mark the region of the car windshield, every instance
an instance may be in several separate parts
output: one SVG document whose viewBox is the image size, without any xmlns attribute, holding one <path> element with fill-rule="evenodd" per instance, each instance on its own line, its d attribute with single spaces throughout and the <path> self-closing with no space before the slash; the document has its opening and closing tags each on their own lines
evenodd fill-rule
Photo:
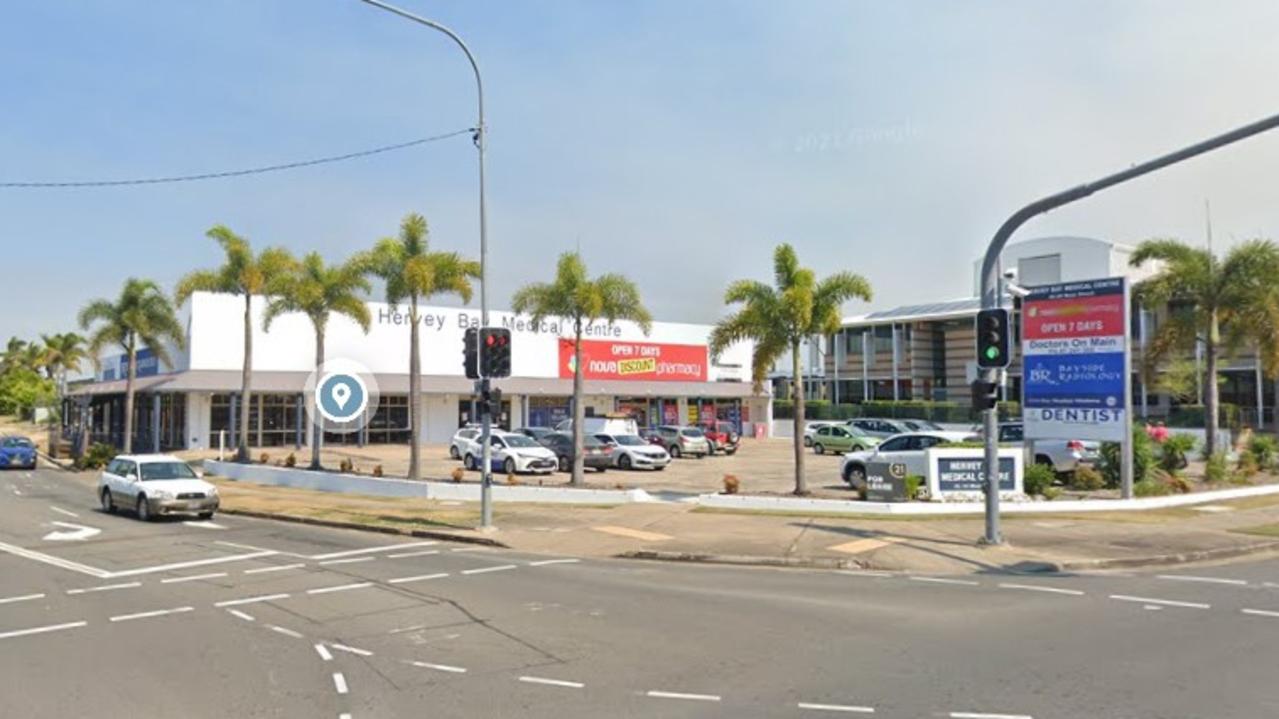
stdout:
<svg viewBox="0 0 1279 719">
<path fill-rule="evenodd" d="M 604 443 L 592 436 L 583 436 L 583 447 L 596 448 L 604 446 Z"/>
<path fill-rule="evenodd" d="M 612 438 L 620 445 L 630 446 L 643 445 L 647 445 L 648 443 L 638 436 L 632 435 L 617 435 Z"/>
<path fill-rule="evenodd" d="M 520 448 L 525 447 L 535 447 L 540 445 L 531 438 L 523 435 L 510 435 L 504 437 L 504 440 L 508 446 Z"/>
<path fill-rule="evenodd" d="M 150 462 L 141 464 L 141 481 L 154 481 L 169 480 L 192 479 L 197 478 L 193 470 L 184 462 L 174 461 L 170 462 Z"/>
<path fill-rule="evenodd" d="M 699 429 L 695 428 L 685 428 L 680 432 L 683 436 L 695 438 L 703 436 L 703 432 Z"/>
<path fill-rule="evenodd" d="M 11 437 L 4 439 L 2 447 L 11 448 L 31 448 L 33 445 L 29 439 L 22 437 Z"/>
</svg>

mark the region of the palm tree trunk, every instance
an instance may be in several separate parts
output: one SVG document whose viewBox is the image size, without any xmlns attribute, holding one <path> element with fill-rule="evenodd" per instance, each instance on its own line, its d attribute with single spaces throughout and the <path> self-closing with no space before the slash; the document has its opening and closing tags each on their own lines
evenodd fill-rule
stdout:
<svg viewBox="0 0 1279 719">
<path fill-rule="evenodd" d="M 131 454 L 132 450 L 134 387 L 136 372 L 136 339 L 130 334 L 127 350 L 127 374 L 125 394 L 124 423 L 123 454 Z"/>
<path fill-rule="evenodd" d="M 1217 431 L 1219 408 L 1219 390 L 1217 378 L 1217 360 L 1219 336 L 1219 330 L 1217 314 L 1215 310 L 1210 314 L 1210 325 L 1207 340 L 1205 344 L 1206 383 L 1205 404 L 1205 453 L 1210 454 L 1218 450 Z"/>
<path fill-rule="evenodd" d="M 420 391 L 420 360 L 417 298 L 414 294 L 410 301 L 410 346 L 409 391 L 410 449 L 408 476 L 411 481 L 420 479 L 418 434 Z"/>
<path fill-rule="evenodd" d="M 807 494 L 804 464 L 803 439 L 804 425 L 804 402 L 803 377 L 801 372 L 800 349 L 800 343 L 796 340 L 792 345 L 793 393 L 794 397 L 793 428 L 793 445 L 795 472 L 795 485 L 794 494 L 803 495 Z"/>
<path fill-rule="evenodd" d="M 239 426 L 240 437 L 238 442 L 237 461 L 244 463 L 249 462 L 249 424 L 251 404 L 252 352 L 252 322 L 251 309 L 252 293 L 246 293 L 243 323 L 244 339 L 244 353 L 243 360 Z"/>
<path fill-rule="evenodd" d="M 583 380 L 583 370 L 581 348 L 581 340 L 582 328 L 580 319 L 576 319 L 574 327 L 575 331 L 573 395 L 573 412 L 572 431 L 573 451 L 571 479 L 571 486 L 582 486 L 584 482 L 584 449 L 583 434 L 584 416 L 583 397 L 584 393 Z"/>
<path fill-rule="evenodd" d="M 314 418 L 312 449 L 312 457 L 310 469 L 315 470 L 323 469 L 321 458 L 324 422 L 323 415 L 316 411 Z M 325 334 L 323 328 L 316 326 L 315 331 L 316 345 L 315 354 L 316 377 L 320 376 L 325 359 L 324 354 Z"/>
</svg>

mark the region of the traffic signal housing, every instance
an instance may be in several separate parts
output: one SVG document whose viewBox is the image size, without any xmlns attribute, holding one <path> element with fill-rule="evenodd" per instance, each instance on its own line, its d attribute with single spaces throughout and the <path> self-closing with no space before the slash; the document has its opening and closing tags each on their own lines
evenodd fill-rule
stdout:
<svg viewBox="0 0 1279 719">
<path fill-rule="evenodd" d="M 1001 369 L 1009 366 L 1011 359 L 1010 321 L 1009 312 L 1004 308 L 982 309 L 977 316 L 977 363 L 980 368 L 989 369 Z"/>
<path fill-rule="evenodd" d="M 511 332 L 508 328 L 487 327 L 479 329 L 480 359 L 480 375 L 485 378 L 502 378 L 511 376 Z"/>
<path fill-rule="evenodd" d="M 478 328 L 471 327 L 465 330 L 463 342 L 464 342 L 464 362 L 465 376 L 470 379 L 480 379 L 478 356 L 479 353 Z"/>
<path fill-rule="evenodd" d="M 971 383 L 972 403 L 972 408 L 976 411 L 981 411 L 993 409 L 996 407 L 999 397 L 998 384 L 994 382 L 989 382 L 981 379 L 977 379 Z"/>
</svg>

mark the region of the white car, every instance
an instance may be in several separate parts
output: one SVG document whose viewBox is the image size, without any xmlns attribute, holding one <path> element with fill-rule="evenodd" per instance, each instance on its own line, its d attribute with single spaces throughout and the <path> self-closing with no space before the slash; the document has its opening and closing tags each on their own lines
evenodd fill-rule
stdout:
<svg viewBox="0 0 1279 719">
<path fill-rule="evenodd" d="M 458 429 L 453 436 L 450 442 L 449 452 L 451 459 L 462 459 L 470 443 L 478 438 L 482 430 L 477 426 L 471 425 L 467 425 Z"/>
<path fill-rule="evenodd" d="M 167 455 L 121 455 L 113 459 L 101 473 L 97 486 L 97 492 L 103 510 L 111 514 L 122 508 L 135 511 L 139 520 L 148 521 L 155 516 L 167 514 L 196 514 L 201 519 L 210 519 L 221 505 L 216 486 L 201 479 L 187 463 L 178 458 Z"/>
<path fill-rule="evenodd" d="M 662 470 L 670 463 L 671 458 L 668 452 L 660 446 L 652 444 L 635 434 L 601 434 L 594 435 L 596 439 L 613 445 L 613 465 L 621 469 L 647 469 Z"/>
<path fill-rule="evenodd" d="M 1039 439 L 1034 441 L 1035 463 L 1050 466 L 1056 472 L 1064 474 L 1072 472 L 1082 464 L 1096 464 L 1100 459 L 1101 442 L 1081 440 Z M 1008 443 L 1024 447 L 1024 425 L 1020 422 L 1001 423 L 998 428 L 998 440 L 1001 444 Z"/>
<path fill-rule="evenodd" d="M 554 452 L 524 434 L 507 432 L 498 430 L 490 433 L 491 456 L 491 471 L 502 472 L 508 474 L 525 473 L 550 474 L 558 468 L 558 461 Z M 467 469 L 479 470 L 482 464 L 482 448 L 479 435 L 469 441 L 463 453 L 464 465 Z"/>
<path fill-rule="evenodd" d="M 841 477 L 853 488 L 859 489 L 865 486 L 867 464 L 873 462 L 905 463 L 908 475 L 926 476 L 928 470 L 925 450 L 942 443 L 973 441 L 980 439 L 968 432 L 936 431 L 899 434 L 887 439 L 871 450 L 845 453 L 841 465 Z"/>
</svg>

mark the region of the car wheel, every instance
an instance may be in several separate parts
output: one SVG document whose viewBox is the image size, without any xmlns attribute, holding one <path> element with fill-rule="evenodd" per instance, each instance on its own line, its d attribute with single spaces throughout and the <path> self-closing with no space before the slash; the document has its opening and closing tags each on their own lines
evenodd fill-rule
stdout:
<svg viewBox="0 0 1279 719">
<path fill-rule="evenodd" d="M 866 476 L 864 467 L 854 465 L 847 468 L 844 472 L 844 479 L 852 488 L 858 488 L 865 485 Z"/>
<path fill-rule="evenodd" d="M 137 517 L 140 521 L 147 522 L 151 521 L 152 517 L 151 511 L 149 506 L 149 502 L 145 496 L 140 496 L 137 501 L 137 507 L 136 511 Z"/>
<path fill-rule="evenodd" d="M 109 489 L 104 488 L 100 495 L 101 506 L 104 512 L 111 514 L 116 513 L 116 507 L 113 498 Z"/>
<path fill-rule="evenodd" d="M 515 474 L 516 470 L 516 465 L 514 459 L 508 457 L 505 461 L 503 465 L 504 472 L 509 475 Z"/>
<path fill-rule="evenodd" d="M 632 460 L 628 454 L 622 454 L 618 461 L 619 468 L 626 470 L 632 469 Z"/>
<path fill-rule="evenodd" d="M 815 443 L 813 446 L 815 453 L 819 455 L 824 454 L 824 446 L 820 443 Z"/>
<path fill-rule="evenodd" d="M 479 468 L 475 463 L 473 455 L 468 453 L 465 457 L 463 461 L 464 468 L 468 470 L 474 470 Z"/>
<path fill-rule="evenodd" d="M 571 468 L 570 463 L 567 456 L 559 456 L 558 461 L 559 471 L 564 472 L 570 472 Z"/>
<path fill-rule="evenodd" d="M 603 473 L 607 471 L 607 467 L 603 466 L 601 466 L 596 468 L 598 473 Z"/>
<path fill-rule="evenodd" d="M 452 444 L 449 449 L 450 458 L 455 460 L 460 459 L 460 453 L 457 447 Z"/>
<path fill-rule="evenodd" d="M 732 456 L 736 453 L 737 449 L 735 446 L 734 448 L 725 450 L 725 454 L 728 456 Z"/>
<path fill-rule="evenodd" d="M 813 443 L 812 437 L 805 436 L 803 439 L 803 443 L 805 447 L 811 447 Z"/>
<path fill-rule="evenodd" d="M 681 457 L 681 453 L 680 449 L 678 445 L 672 445 L 669 450 L 669 454 L 673 459 L 677 459 Z"/>
</svg>

